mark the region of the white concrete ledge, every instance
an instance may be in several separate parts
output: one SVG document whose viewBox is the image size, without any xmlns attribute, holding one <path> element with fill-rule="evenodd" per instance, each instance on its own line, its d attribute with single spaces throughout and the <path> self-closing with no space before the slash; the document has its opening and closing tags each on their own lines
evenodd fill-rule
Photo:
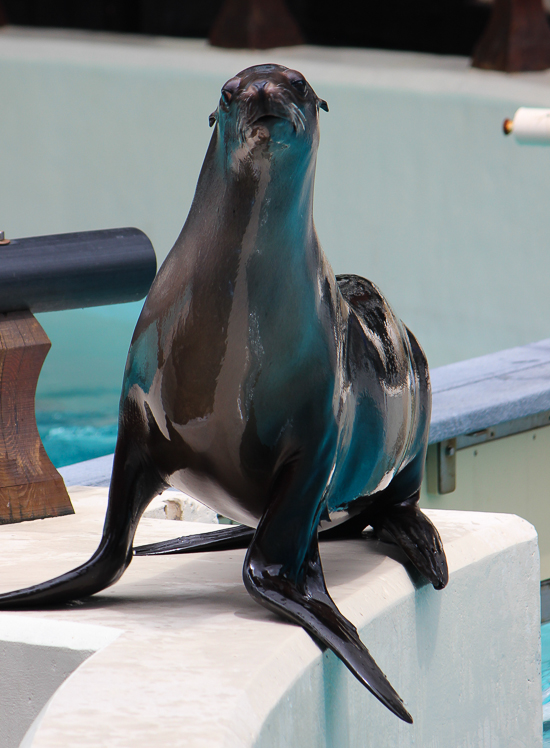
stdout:
<svg viewBox="0 0 550 748">
<path fill-rule="evenodd" d="M 358 626 L 361 636 L 406 703 L 416 722 L 412 727 L 400 722 L 363 689 L 332 654 L 323 654 L 305 632 L 282 621 L 253 603 L 241 582 L 242 551 L 157 558 L 136 558 L 120 582 L 89 601 L 57 610 L 0 614 L 0 632 L 21 619 L 41 625 L 103 626 L 123 632 L 79 666 L 52 697 L 24 748 L 80 748 L 106 746 L 212 748 L 339 746 L 453 746 L 541 745 L 541 722 L 539 573 L 536 535 L 532 526 L 515 516 L 435 511 L 429 513 L 442 533 L 451 570 L 449 588 L 439 593 L 423 583 L 392 547 L 370 540 L 321 544 L 328 586 L 341 610 Z M 71 491 L 76 510 L 75 516 L 0 527 L 1 591 L 40 581 L 66 570 L 88 557 L 96 546 L 103 520 L 106 490 L 82 489 Z M 181 535 L 183 523 L 145 518 L 140 526 L 138 543 Z M 2 670 L 2 689 L 13 687 L 13 673 Z M 184 531 L 201 531 L 206 526 L 189 522 Z"/>
<path fill-rule="evenodd" d="M 93 625 L 61 620 L 47 620 L 21 615 L 0 616 L 0 660 L 1 664 L 0 713 L 0 748 L 17 748 L 29 727 L 40 722 L 44 705 L 73 671 L 95 652 L 113 642 L 122 631 L 103 625 Z"/>
</svg>

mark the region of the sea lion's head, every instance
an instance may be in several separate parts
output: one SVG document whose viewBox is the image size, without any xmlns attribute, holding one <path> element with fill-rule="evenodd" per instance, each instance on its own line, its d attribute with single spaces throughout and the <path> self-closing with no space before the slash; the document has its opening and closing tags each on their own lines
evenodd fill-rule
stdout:
<svg viewBox="0 0 550 748">
<path fill-rule="evenodd" d="M 318 143 L 318 108 L 328 111 L 327 103 L 318 97 L 303 75 L 297 71 L 275 64 L 265 64 L 247 68 L 226 82 L 222 88 L 219 106 L 209 117 L 210 126 L 216 126 L 220 140 L 234 152 L 238 148 L 241 157 L 254 155 L 260 151 L 272 155 L 283 152 L 294 146 L 293 150 L 315 151 Z"/>
</svg>

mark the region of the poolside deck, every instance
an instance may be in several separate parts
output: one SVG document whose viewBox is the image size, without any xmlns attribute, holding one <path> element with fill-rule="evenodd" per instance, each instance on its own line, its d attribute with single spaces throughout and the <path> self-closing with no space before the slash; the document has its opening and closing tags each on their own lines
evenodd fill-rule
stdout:
<svg viewBox="0 0 550 748">
<path fill-rule="evenodd" d="M 36 748 L 163 745 L 167 748 L 311 746 L 380 746 L 380 734 L 387 745 L 493 746 L 496 742 L 541 745 L 538 555 L 534 527 L 514 516 L 436 511 L 429 513 L 443 536 L 451 572 L 448 589 L 438 593 L 418 579 L 392 547 L 371 540 L 322 544 L 322 556 L 329 588 L 341 610 L 357 625 L 365 642 L 405 701 L 416 722 L 412 727 L 400 722 L 355 681 L 336 658 L 320 650 L 302 629 L 285 623 L 255 604 L 241 584 L 242 551 L 156 558 L 136 558 L 120 583 L 91 599 L 55 610 L 0 614 L 0 653 L 3 657 L 2 679 L 11 685 L 0 692 L 1 747 L 15 748 L 37 713 L 47 704 L 22 746 Z M 71 488 L 74 516 L 0 527 L 1 591 L 33 583 L 61 573 L 87 558 L 96 547 L 104 516 L 106 488 Z M 137 542 L 147 542 L 205 529 L 202 524 L 143 519 Z"/>
</svg>

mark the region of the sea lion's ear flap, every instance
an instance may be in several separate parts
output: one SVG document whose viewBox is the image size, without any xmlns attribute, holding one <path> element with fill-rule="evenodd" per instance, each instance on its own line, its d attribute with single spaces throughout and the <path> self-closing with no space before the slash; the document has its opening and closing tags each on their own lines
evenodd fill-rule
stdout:
<svg viewBox="0 0 550 748">
<path fill-rule="evenodd" d="M 329 108 L 327 103 L 325 100 L 319 99 L 318 100 L 318 104 L 319 108 L 323 109 L 324 111 L 329 112 Z"/>
<path fill-rule="evenodd" d="M 209 115 L 209 126 L 212 127 L 214 126 L 217 120 L 217 110 L 215 111 Z"/>
</svg>

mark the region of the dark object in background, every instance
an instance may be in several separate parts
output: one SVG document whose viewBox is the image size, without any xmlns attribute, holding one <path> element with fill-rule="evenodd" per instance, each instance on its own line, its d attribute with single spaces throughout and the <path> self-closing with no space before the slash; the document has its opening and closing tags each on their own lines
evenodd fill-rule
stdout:
<svg viewBox="0 0 550 748">
<path fill-rule="evenodd" d="M 4 7 L 8 23 L 15 25 L 41 27 L 73 28 L 119 32 L 140 32 L 141 3 L 131 0 L 47 0 L 0 0 Z"/>
<path fill-rule="evenodd" d="M 474 50 L 472 63 L 474 67 L 510 72 L 520 72 L 544 70 L 550 67 L 550 28 L 541 0 L 495 0 L 492 16 L 485 32 Z"/>
<path fill-rule="evenodd" d="M 71 502 L 62 479 L 46 454 L 37 429 L 35 414 L 35 391 L 42 365 L 51 346 L 50 340 L 32 312 L 51 311 L 133 301 L 145 297 L 156 273 L 156 257 L 151 243 L 144 233 L 134 228 L 119 229 L 17 239 L 7 242 L 0 233 L 0 525 L 73 513 Z"/>
<path fill-rule="evenodd" d="M 377 3 L 342 0 L 337 4 L 332 0 L 284 0 L 306 43 L 316 45 L 377 48 L 454 55 L 471 56 L 475 47 L 474 66 L 510 71 L 543 69 L 548 66 L 548 34 L 544 24 L 545 14 L 540 0 L 496 0 L 495 12 L 491 19 L 491 5 L 475 0 L 389 0 Z M 226 5 L 220 0 L 203 0 L 199 3 L 179 0 L 61 0 L 0 0 L 0 18 L 2 4 L 10 24 L 26 26 L 72 28 L 181 37 L 206 38 L 211 31 L 216 46 L 251 46 L 249 42 L 216 39 L 218 19 L 232 7 L 253 17 L 252 8 L 263 13 L 268 0 L 229 0 Z M 255 40 L 252 46 L 264 47 Z M 268 45 L 283 43 L 269 40 Z"/>
<path fill-rule="evenodd" d="M 387 0 L 378 3 L 341 0 L 337 4 L 332 0 L 285 0 L 288 9 L 296 21 L 307 44 L 352 47 L 367 47 L 470 56 L 490 17 L 491 6 L 471 0 Z M 203 0 L 199 3 L 172 0 L 63 0 L 0 0 L 4 5 L 10 23 L 37 27 L 60 27 L 194 38 L 206 38 L 222 6 L 222 0 Z"/>
<path fill-rule="evenodd" d="M 0 26 L 6 25 L 8 21 L 7 22 L 7 17 L 1 1 L 1 0 L 0 1 Z"/>
<path fill-rule="evenodd" d="M 234 48 L 263 49 L 299 45 L 304 43 L 299 27 L 287 8 L 283 0 L 225 0 L 223 5 L 211 28 L 209 35 L 209 42 L 214 46 Z"/>
</svg>

